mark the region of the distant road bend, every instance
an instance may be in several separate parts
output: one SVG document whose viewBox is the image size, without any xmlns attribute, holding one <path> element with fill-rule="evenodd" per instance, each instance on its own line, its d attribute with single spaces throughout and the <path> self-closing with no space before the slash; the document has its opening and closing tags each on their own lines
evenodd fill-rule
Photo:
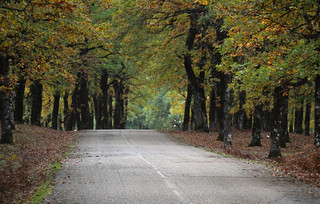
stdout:
<svg viewBox="0 0 320 204">
<path fill-rule="evenodd" d="M 79 140 L 74 151 L 57 174 L 56 185 L 51 193 L 43 203 L 107 203 L 215 203 L 292 203 L 320 203 L 320 190 L 312 187 L 287 176 L 275 175 L 263 165 L 233 158 L 227 158 L 193 147 L 185 145 L 165 134 L 149 130 L 103 130 L 99 131 L 84 131 L 79 133 Z"/>
</svg>

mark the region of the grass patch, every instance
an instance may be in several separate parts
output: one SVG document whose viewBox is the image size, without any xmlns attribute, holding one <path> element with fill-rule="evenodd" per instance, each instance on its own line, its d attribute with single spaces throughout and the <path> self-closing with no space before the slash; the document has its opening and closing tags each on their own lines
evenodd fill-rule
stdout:
<svg viewBox="0 0 320 204">
<path fill-rule="evenodd" d="M 33 195 L 31 200 L 33 204 L 37 204 L 42 203 L 42 202 L 46 196 L 46 195 L 50 194 L 53 187 L 52 183 L 55 175 L 62 166 L 63 165 L 59 162 L 54 162 L 56 163 L 51 164 L 50 169 L 51 170 L 49 174 L 49 179 L 44 182 L 40 187 L 39 186 Z"/>
<path fill-rule="evenodd" d="M 38 188 L 32 197 L 32 203 L 34 204 L 38 204 L 42 203 L 43 200 L 46 196 L 48 194 L 51 192 L 52 186 L 51 184 L 52 180 L 48 180 Z"/>
</svg>

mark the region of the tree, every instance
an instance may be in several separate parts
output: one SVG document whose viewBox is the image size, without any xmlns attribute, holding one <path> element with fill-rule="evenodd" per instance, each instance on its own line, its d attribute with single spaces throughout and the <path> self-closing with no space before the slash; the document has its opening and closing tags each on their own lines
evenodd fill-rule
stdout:
<svg viewBox="0 0 320 204">
<path fill-rule="evenodd" d="M 262 146 L 261 143 L 261 136 L 262 122 L 262 118 L 261 116 L 262 112 L 262 108 L 261 104 L 255 106 L 254 115 L 253 123 L 252 134 L 252 139 L 250 144 L 248 145 L 251 146 Z"/>
<path fill-rule="evenodd" d="M 59 111 L 60 97 L 60 93 L 56 93 L 54 96 L 54 101 L 52 115 L 52 128 L 54 129 L 58 129 L 58 119 Z"/>
<path fill-rule="evenodd" d="M 38 79 L 36 79 L 31 86 L 32 108 L 31 106 L 31 124 L 40 126 L 41 124 L 41 114 L 42 110 L 43 94 L 43 87 L 42 82 Z"/>
<path fill-rule="evenodd" d="M 268 1 L 261 2 L 257 1 L 247 2 L 228 1 L 230 2 L 222 2 L 217 9 L 223 15 L 227 16 L 225 27 L 228 28 L 230 38 L 225 43 L 222 49 L 225 57 L 227 53 L 233 56 L 242 56 L 245 60 L 241 63 L 231 61 L 225 58 L 223 67 L 227 68 L 230 67 L 236 78 L 243 82 L 242 87 L 243 90 L 250 90 L 251 85 L 257 90 L 262 90 L 266 88 L 273 92 L 275 97 L 280 97 L 279 93 L 286 94 L 286 92 L 280 91 L 278 87 L 286 86 L 290 88 L 299 87 L 318 74 L 318 53 L 319 35 L 318 28 L 315 26 L 318 16 L 319 3 L 317 1 L 299 2 L 284 1 L 280 2 Z M 274 123 L 272 137 L 270 153 L 270 157 L 281 155 L 278 146 L 277 138 L 278 130 L 274 132 L 274 128 L 281 128 L 278 122 L 278 118 L 273 114 Z M 249 94 L 249 98 L 256 99 L 265 102 L 270 101 L 265 99 L 260 91 L 253 91 Z M 278 99 L 274 98 L 273 109 L 279 109 L 278 104 Z M 248 73 L 254 80 L 247 79 Z"/>
<path fill-rule="evenodd" d="M 1 138 L 0 142 L 3 143 L 13 144 L 13 137 L 12 132 L 14 123 L 13 112 L 13 101 L 12 90 L 12 86 L 9 75 L 9 69 L 10 71 L 9 62 L 9 57 L 0 55 L 0 65 L 1 89 L 0 93 L 1 99 L 0 97 L 1 103 L 1 115 L 2 127 Z"/>
</svg>

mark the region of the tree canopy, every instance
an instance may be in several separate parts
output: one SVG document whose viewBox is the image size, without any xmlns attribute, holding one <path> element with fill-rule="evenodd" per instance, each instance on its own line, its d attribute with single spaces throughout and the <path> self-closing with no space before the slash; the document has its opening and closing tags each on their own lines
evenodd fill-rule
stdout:
<svg viewBox="0 0 320 204">
<path fill-rule="evenodd" d="M 271 142 L 270 157 L 281 156 L 280 147 L 289 141 L 290 124 L 297 130 L 303 127 L 308 132 L 314 132 L 315 144 L 320 147 L 320 76 L 319 72 L 320 32 L 320 3 L 314 0 L 302 1 L 264 1 L 256 0 L 250 1 L 234 0 L 230 1 L 200 0 L 96 0 L 92 1 L 80 0 L 28 0 L 22 1 L 8 0 L 0 2 L 0 48 L 1 82 L 0 87 L 2 106 L 2 142 L 13 142 L 11 131 L 14 126 L 13 111 L 15 116 L 15 121 L 49 126 L 67 130 L 82 129 L 127 128 L 168 128 L 203 131 L 219 131 L 219 139 L 223 141 L 225 146 L 232 145 L 232 127 L 253 130 L 253 142 L 249 145 L 259 145 L 259 137 L 261 130 L 271 131 Z"/>
</svg>

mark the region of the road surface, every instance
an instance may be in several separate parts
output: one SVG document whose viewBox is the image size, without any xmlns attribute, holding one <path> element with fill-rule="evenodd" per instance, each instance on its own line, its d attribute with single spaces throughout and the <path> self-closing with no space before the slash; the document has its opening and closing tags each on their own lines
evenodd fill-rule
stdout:
<svg viewBox="0 0 320 204">
<path fill-rule="evenodd" d="M 155 131 L 143 130 L 104 130 L 102 131 L 86 131 L 78 133 L 79 139 L 75 149 L 57 175 L 56 184 L 51 194 L 45 199 L 44 203 L 63 203 L 67 204 L 76 203 L 149 203 L 224 203 L 320 203 L 320 191 L 289 177 L 270 171 L 263 165 L 233 158 L 224 157 L 193 147 L 183 144 L 167 135 Z"/>
</svg>

